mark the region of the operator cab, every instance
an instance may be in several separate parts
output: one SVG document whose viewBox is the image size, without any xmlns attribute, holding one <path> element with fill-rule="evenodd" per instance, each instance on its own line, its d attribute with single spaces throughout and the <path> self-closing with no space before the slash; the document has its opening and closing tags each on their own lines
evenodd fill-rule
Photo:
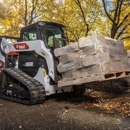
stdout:
<svg viewBox="0 0 130 130">
<path fill-rule="evenodd" d="M 65 37 L 64 32 L 65 26 L 64 26 L 61 24 L 56 23 L 52 22 L 49 22 L 42 21 L 38 22 L 34 24 L 28 26 L 21 29 L 20 37 L 20 41 L 26 41 L 39 40 L 43 40 L 45 44 L 45 46 L 49 49 L 55 50 L 53 49 L 57 48 L 62 47 L 66 45 L 65 40 L 64 41 Z"/>
<path fill-rule="evenodd" d="M 38 22 L 28 26 L 21 29 L 20 37 L 20 41 L 28 41 L 39 40 L 43 40 L 46 47 L 47 48 L 48 48 L 53 57 L 54 62 L 54 66 L 57 66 L 58 62 L 59 62 L 57 58 L 54 55 L 54 49 L 62 47 L 66 45 L 65 40 L 66 39 L 64 33 L 65 26 L 64 26 L 61 24 L 56 23 L 52 22 L 47 22 L 42 21 Z M 19 66 L 18 68 L 28 74 L 33 77 L 37 74 L 39 67 L 45 66 L 44 67 L 44 68 L 48 74 L 48 68 L 46 62 L 46 60 L 35 52 L 36 51 L 26 51 L 24 52 L 20 52 L 19 59 Z M 56 68 L 57 67 L 54 67 L 55 79 L 56 82 L 61 79 L 61 75 L 58 72 Z M 35 65 L 33 66 L 23 66 L 28 62 L 32 63 Z M 52 83 L 53 85 L 53 82 Z"/>
</svg>

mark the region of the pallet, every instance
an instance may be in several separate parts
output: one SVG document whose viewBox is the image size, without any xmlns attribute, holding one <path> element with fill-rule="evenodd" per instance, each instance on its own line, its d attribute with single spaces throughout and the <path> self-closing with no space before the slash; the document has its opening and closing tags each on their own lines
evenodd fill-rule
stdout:
<svg viewBox="0 0 130 130">
<path fill-rule="evenodd" d="M 93 82 L 98 82 L 96 81 L 100 82 L 101 81 L 112 80 L 120 78 L 124 78 L 125 77 L 130 76 L 130 71 L 125 71 L 123 72 L 119 72 L 107 74 L 100 74 L 92 76 L 86 77 L 82 77 L 74 79 L 67 80 L 63 81 L 62 80 L 58 81 L 58 86 L 59 88 L 63 87 L 68 86 L 78 85 L 85 84 Z"/>
</svg>

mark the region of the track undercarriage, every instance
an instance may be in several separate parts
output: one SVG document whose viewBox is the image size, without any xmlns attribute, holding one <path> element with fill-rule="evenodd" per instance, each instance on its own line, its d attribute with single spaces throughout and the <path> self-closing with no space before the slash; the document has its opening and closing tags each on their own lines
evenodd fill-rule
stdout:
<svg viewBox="0 0 130 130">
<path fill-rule="evenodd" d="M 39 82 L 33 78 L 22 71 L 16 68 L 6 68 L 1 72 L 0 85 L 0 97 L 4 99 L 12 101 L 17 102 L 24 104 L 32 104 L 43 103 L 45 100 L 45 95 L 46 97 L 44 86 Z"/>
</svg>

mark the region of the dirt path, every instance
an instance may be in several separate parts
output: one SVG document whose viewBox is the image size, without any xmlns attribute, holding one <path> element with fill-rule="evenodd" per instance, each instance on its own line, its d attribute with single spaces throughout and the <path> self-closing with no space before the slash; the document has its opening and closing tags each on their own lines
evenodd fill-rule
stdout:
<svg viewBox="0 0 130 130">
<path fill-rule="evenodd" d="M 130 130 L 130 103 L 130 98 L 129 94 L 116 95 L 110 94 L 101 93 L 97 92 L 94 92 L 90 95 L 86 94 L 78 98 L 74 98 L 69 96 L 69 98 L 67 94 L 58 95 L 49 97 L 44 104 L 40 104 L 31 106 L 26 106 L 24 105 L 11 102 L 0 99 L 0 130 L 18 130 L 16 129 L 27 130 L 46 130 L 44 129 L 51 130 Z"/>
</svg>

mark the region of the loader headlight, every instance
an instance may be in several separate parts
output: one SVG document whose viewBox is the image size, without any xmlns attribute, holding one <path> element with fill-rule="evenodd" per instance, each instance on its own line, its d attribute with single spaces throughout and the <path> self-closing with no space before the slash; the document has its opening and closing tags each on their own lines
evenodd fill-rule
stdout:
<svg viewBox="0 0 130 130">
<path fill-rule="evenodd" d="M 3 52 L 6 53 L 7 53 L 7 47 L 5 45 L 3 48 Z"/>
<path fill-rule="evenodd" d="M 43 26 L 47 24 L 41 21 L 39 22 L 38 23 L 39 26 Z"/>
</svg>

